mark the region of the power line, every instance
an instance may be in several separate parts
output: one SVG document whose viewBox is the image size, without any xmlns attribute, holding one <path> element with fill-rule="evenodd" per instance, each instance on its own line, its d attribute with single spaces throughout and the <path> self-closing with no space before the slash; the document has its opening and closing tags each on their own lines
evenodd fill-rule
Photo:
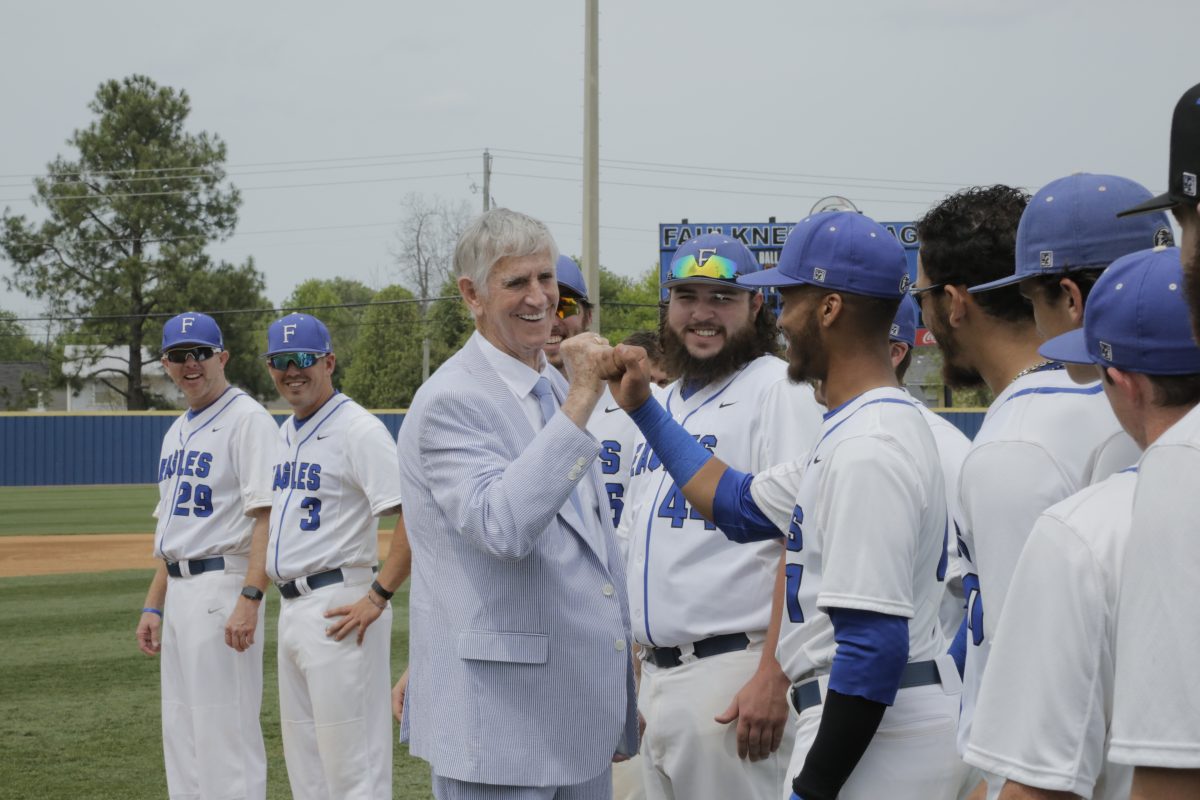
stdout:
<svg viewBox="0 0 1200 800">
<path fill-rule="evenodd" d="M 651 184 L 601 180 L 600 183 L 604 185 L 636 188 L 684 191 L 704 191 L 709 187 Z M 794 199 L 812 201 L 819 199 L 820 195 L 800 195 L 785 193 L 759 192 L 740 190 L 720 189 L 722 193 L 726 194 Z M 576 177 L 571 178 L 555 176 L 502 172 L 493 172 L 493 174 L 510 177 L 578 183 L 580 179 Z M 928 200 L 904 200 L 892 198 L 863 198 L 855 197 L 856 201 L 905 204 L 926 206 L 930 205 Z"/>
<path fill-rule="evenodd" d="M 312 164 L 406 158 L 472 153 L 477 154 L 478 148 L 466 149 L 431 151 L 401 154 L 389 154 L 369 156 L 354 156 L 314 159 L 306 159 L 262 162 L 250 162 L 227 165 L 231 170 L 247 167 L 268 167 L 301 164 Z M 119 176 L 127 174 L 134 175 L 145 173 L 162 173 L 195 169 L 189 165 L 179 167 L 133 168 L 108 172 L 94 172 L 90 171 L 58 173 L 61 175 L 108 174 Z M 20 174 L 0 174 L 0 179 L 44 177 L 43 173 L 22 173 Z"/>
<path fill-rule="evenodd" d="M 406 181 L 458 177 L 472 178 L 475 173 L 461 172 L 430 175 L 407 176 L 339 181 L 241 187 L 237 187 L 237 191 L 248 191 L 305 188 L 401 182 Z M 154 192 L 121 192 L 110 194 L 65 195 L 59 194 L 36 198 L 37 200 L 54 201 L 102 200 L 164 196 L 191 195 L 197 191 L 189 189 Z M 31 198 L 0 198 L 0 202 L 36 202 Z"/>
</svg>

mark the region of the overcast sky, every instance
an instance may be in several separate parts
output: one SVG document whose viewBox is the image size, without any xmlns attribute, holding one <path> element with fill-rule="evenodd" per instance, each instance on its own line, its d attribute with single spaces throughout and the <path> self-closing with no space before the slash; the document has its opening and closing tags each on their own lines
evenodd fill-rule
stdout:
<svg viewBox="0 0 1200 800">
<path fill-rule="evenodd" d="M 1009 0 L 987 3 L 947 0 L 840 3 L 684 0 L 600 0 L 601 264 L 630 275 L 655 263 L 658 222 L 797 220 L 824 194 L 844 194 L 878 220 L 912 220 L 948 191 L 974 183 L 1006 182 L 1032 188 L 1073 171 L 1109 172 L 1137 179 L 1156 193 L 1165 189 L 1170 112 L 1180 93 L 1200 79 L 1200 3 L 1195 0 Z M 389 253 L 404 196 L 411 191 L 481 206 L 482 150 L 494 153 L 492 193 L 498 203 L 547 220 L 565 254 L 581 251 L 584 0 L 316 2 L 6 2 L 0 12 L 0 98 L 4 130 L 0 161 L 0 207 L 33 214 L 28 180 L 58 154 L 74 157 L 64 140 L 92 119 L 86 107 L 101 81 L 140 73 L 190 94 L 190 130 L 215 132 L 227 143 L 230 180 L 244 192 L 237 235 L 210 252 L 236 262 L 253 255 L 275 304 L 306 278 L 348 276 L 378 287 L 397 280 Z M 25 312 L 37 305 L 0 289 L 0 307 Z"/>
</svg>

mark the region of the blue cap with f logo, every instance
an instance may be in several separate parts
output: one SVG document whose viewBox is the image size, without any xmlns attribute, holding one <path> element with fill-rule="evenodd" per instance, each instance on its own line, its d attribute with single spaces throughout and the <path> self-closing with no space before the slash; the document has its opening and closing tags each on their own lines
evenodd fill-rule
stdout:
<svg viewBox="0 0 1200 800">
<path fill-rule="evenodd" d="M 286 316 L 272 323 L 268 330 L 268 349 L 264 356 L 268 357 L 281 353 L 292 353 L 297 352 L 323 355 L 333 352 L 331 337 L 325 325 L 318 319 L 309 315 L 295 313 Z"/>
<path fill-rule="evenodd" d="M 213 318 L 205 314 L 197 312 L 185 312 L 170 319 L 164 324 L 162 338 L 162 352 L 180 347 L 201 345 L 223 350 L 223 338 L 219 327 Z"/>
</svg>

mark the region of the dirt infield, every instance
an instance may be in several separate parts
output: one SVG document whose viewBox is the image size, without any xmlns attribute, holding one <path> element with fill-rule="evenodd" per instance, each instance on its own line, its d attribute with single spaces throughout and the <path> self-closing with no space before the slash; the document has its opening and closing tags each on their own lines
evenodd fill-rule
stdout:
<svg viewBox="0 0 1200 800">
<path fill-rule="evenodd" d="M 78 535 L 0 536 L 0 577 L 96 572 L 135 569 L 153 569 L 157 565 L 152 555 L 153 534 L 82 534 Z M 385 558 L 390 545 L 391 532 L 380 532 L 379 537 L 380 558 Z"/>
</svg>

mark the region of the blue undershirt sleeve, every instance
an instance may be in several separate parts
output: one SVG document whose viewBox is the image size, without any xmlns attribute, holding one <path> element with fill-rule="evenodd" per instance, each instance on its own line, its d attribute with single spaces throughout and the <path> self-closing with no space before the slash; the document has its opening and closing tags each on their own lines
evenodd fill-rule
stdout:
<svg viewBox="0 0 1200 800">
<path fill-rule="evenodd" d="M 713 500 L 713 521 L 729 540 L 741 543 L 759 542 L 781 537 L 783 533 L 763 513 L 753 498 L 750 489 L 755 475 L 728 468 L 720 476 Z"/>
<path fill-rule="evenodd" d="M 967 640 L 967 619 L 964 617 L 954 638 L 948 651 L 954 661 L 961 679 L 964 675 Z"/>
<path fill-rule="evenodd" d="M 856 609 L 828 608 L 828 614 L 833 625 L 837 649 L 831 668 L 829 688 L 845 695 L 856 696 L 889 706 L 894 703 L 903 671 L 908 661 L 909 647 L 908 620 L 903 617 Z"/>
<path fill-rule="evenodd" d="M 640 406 L 628 414 L 642 432 L 649 446 L 658 457 L 678 487 L 682 488 L 713 455 L 669 415 L 666 410 L 651 396 Z"/>
</svg>

